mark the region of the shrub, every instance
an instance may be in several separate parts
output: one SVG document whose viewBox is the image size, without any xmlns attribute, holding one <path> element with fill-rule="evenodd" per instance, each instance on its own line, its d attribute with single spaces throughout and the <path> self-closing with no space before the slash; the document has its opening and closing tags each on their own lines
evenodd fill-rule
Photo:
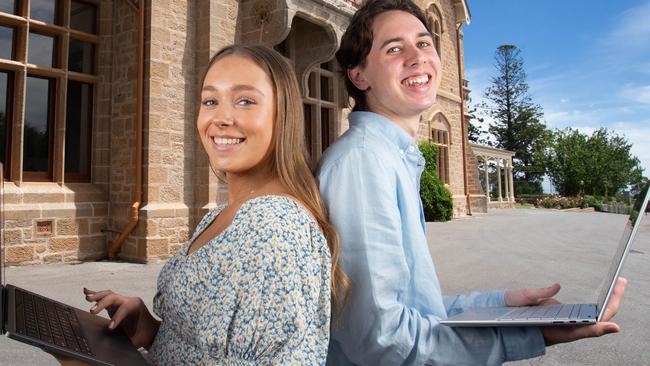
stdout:
<svg viewBox="0 0 650 366">
<path fill-rule="evenodd" d="M 453 200 L 452 195 L 437 176 L 437 150 L 436 146 L 428 142 L 424 142 L 419 145 L 420 150 L 425 158 L 425 167 L 420 180 L 420 194 L 423 206 L 425 221 L 450 221 L 453 215 Z"/>
</svg>

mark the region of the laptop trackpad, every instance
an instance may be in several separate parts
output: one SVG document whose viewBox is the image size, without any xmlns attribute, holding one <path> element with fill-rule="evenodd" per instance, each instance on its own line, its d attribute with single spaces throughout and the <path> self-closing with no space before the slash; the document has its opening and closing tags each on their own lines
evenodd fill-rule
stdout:
<svg viewBox="0 0 650 366">
<path fill-rule="evenodd" d="M 139 352 L 131 343 L 129 339 L 124 332 L 119 329 L 113 330 L 108 330 L 109 319 L 100 316 L 96 316 L 81 310 L 75 309 L 80 323 L 82 324 L 82 328 L 91 349 L 96 359 L 103 360 L 109 360 L 111 364 L 126 365 L 139 364 L 146 365 L 147 363 Z"/>
</svg>

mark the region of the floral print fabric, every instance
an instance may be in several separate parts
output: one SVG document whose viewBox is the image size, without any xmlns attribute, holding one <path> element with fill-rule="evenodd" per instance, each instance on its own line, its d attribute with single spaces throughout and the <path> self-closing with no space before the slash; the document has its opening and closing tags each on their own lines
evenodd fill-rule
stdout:
<svg viewBox="0 0 650 366">
<path fill-rule="evenodd" d="M 329 339 L 330 319 L 330 289 L 331 259 L 327 243 L 316 222 L 303 206 L 286 196 L 260 196 L 245 202 L 236 213 L 231 224 L 220 234 L 188 256 L 189 246 L 217 216 L 224 206 L 218 207 L 206 214 L 198 226 L 193 236 L 161 270 L 154 302 L 154 311 L 163 320 L 150 352 L 154 363 L 166 365 L 192 364 L 243 365 L 319 365 L 325 363 Z"/>
</svg>

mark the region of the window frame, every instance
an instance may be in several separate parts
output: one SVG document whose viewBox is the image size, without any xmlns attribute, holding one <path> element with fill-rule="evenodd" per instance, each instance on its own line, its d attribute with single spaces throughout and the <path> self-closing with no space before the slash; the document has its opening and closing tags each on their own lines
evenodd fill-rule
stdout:
<svg viewBox="0 0 650 366">
<path fill-rule="evenodd" d="M 7 104 L 11 114 L 7 120 L 8 136 L 5 159 L 6 173 L 4 178 L 16 181 L 48 181 L 60 183 L 69 182 L 91 182 L 93 162 L 93 133 L 97 110 L 97 95 L 100 78 L 98 73 L 102 61 L 98 58 L 102 43 L 100 26 L 101 12 L 101 0 L 74 0 L 94 7 L 93 34 L 71 28 L 72 0 L 56 0 L 55 17 L 54 24 L 31 18 L 30 0 L 16 0 L 14 14 L 0 13 L 0 25 L 13 28 L 12 60 L 0 59 L 0 70 L 13 76 Z M 50 131 L 49 142 L 48 173 L 24 171 L 23 152 L 14 150 L 24 149 L 24 113 L 27 77 L 39 77 L 53 80 L 49 93 L 51 99 L 48 108 L 48 127 Z M 65 173 L 65 162 L 67 91 L 68 81 L 73 81 L 90 84 L 91 96 L 88 101 L 88 159 L 87 174 Z M 29 39 L 31 33 L 54 38 L 52 61 L 52 67 L 29 63 Z M 92 55 L 92 70 L 87 74 L 69 70 L 69 49 L 71 40 L 94 44 Z M 18 133 L 23 136 L 13 136 Z"/>
</svg>

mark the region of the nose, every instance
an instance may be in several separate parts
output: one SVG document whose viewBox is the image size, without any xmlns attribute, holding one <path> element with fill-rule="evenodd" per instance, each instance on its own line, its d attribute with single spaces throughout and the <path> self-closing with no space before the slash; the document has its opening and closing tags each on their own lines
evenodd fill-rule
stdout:
<svg viewBox="0 0 650 366">
<path fill-rule="evenodd" d="M 420 65 L 427 62 L 427 58 L 425 56 L 424 51 L 419 48 L 415 46 L 413 46 L 408 48 L 406 57 L 405 61 L 406 61 L 407 66 L 411 67 Z"/>
<path fill-rule="evenodd" d="M 222 106 L 217 107 L 211 119 L 211 123 L 212 123 L 218 127 L 226 127 L 230 126 L 234 124 L 234 120 L 231 112 L 228 107 L 222 105 Z"/>
</svg>

